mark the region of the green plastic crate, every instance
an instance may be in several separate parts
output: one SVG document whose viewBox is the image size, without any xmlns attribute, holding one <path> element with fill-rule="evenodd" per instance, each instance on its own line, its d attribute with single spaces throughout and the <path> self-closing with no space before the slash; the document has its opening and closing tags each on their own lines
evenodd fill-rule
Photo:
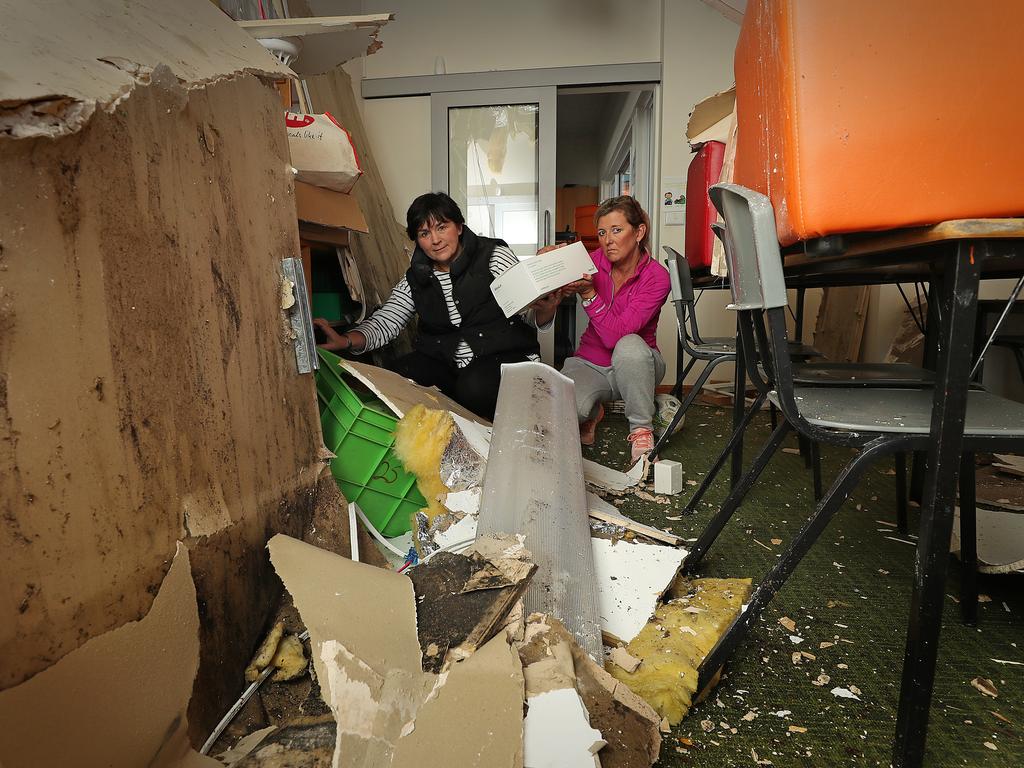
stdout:
<svg viewBox="0 0 1024 768">
<path fill-rule="evenodd" d="M 357 503 L 374 526 L 387 537 L 398 536 L 410 531 L 412 515 L 427 504 L 416 486 L 415 477 L 406 471 L 402 463 L 393 453 L 394 431 L 398 420 L 381 401 L 370 393 L 356 390 L 338 366 L 339 357 L 323 350 L 318 350 L 321 365 L 316 376 L 318 398 L 320 402 L 321 424 L 326 447 L 337 455 L 331 462 L 331 471 L 346 499 Z"/>
<path fill-rule="evenodd" d="M 340 293 L 336 292 L 322 292 L 314 291 L 312 294 L 312 312 L 314 317 L 322 317 L 332 321 L 336 321 L 342 319 L 342 299 Z"/>
</svg>

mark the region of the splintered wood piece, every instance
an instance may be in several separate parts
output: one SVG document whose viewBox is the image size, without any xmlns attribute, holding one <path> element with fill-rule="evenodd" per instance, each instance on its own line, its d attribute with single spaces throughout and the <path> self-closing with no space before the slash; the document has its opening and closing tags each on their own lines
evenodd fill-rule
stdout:
<svg viewBox="0 0 1024 768">
<path fill-rule="evenodd" d="M 425 563 L 409 570 L 416 598 L 417 614 L 417 633 L 423 653 L 423 671 L 438 673 L 442 671 L 446 658 L 457 650 L 465 656 L 481 646 L 494 635 L 525 590 L 536 568 L 532 563 L 526 563 L 526 569 L 517 569 L 522 580 L 502 586 L 479 586 L 483 582 L 494 579 L 497 571 L 506 582 L 510 571 L 497 567 L 488 560 L 475 553 L 469 556 L 440 552 Z"/>
</svg>

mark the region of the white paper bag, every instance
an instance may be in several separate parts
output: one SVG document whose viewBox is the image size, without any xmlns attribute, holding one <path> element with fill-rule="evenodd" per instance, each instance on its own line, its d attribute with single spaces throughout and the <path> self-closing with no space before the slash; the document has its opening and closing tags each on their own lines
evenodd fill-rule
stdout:
<svg viewBox="0 0 1024 768">
<path fill-rule="evenodd" d="M 297 179 L 308 183 L 343 193 L 349 193 L 362 173 L 358 158 L 349 134 L 329 113 L 319 114 L 305 114 L 286 112 L 286 122 L 291 162 L 297 171 Z"/>
</svg>

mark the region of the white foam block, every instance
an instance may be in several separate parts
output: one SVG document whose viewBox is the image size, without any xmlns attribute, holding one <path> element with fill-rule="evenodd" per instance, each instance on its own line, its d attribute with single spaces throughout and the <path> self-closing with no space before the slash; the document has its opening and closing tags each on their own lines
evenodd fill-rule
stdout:
<svg viewBox="0 0 1024 768">
<path fill-rule="evenodd" d="M 672 495 L 680 493 L 682 489 L 682 469 L 680 463 L 672 460 L 661 460 L 654 463 L 654 487 L 655 493 Z"/>
</svg>

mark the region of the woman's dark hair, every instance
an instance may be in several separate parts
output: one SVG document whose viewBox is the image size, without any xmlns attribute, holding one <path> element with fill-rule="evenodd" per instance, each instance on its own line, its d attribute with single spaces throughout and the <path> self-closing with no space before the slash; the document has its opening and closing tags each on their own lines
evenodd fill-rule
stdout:
<svg viewBox="0 0 1024 768">
<path fill-rule="evenodd" d="M 651 227 L 650 218 L 633 196 L 618 196 L 607 200 L 600 204 L 594 216 L 595 224 L 604 216 L 614 211 L 620 211 L 628 223 L 637 229 L 641 224 L 645 225 L 645 233 L 640 242 L 641 249 L 645 251 L 649 250 Z"/>
<path fill-rule="evenodd" d="M 407 234 L 410 240 L 416 241 L 419 229 L 426 223 L 433 221 L 439 222 L 447 220 L 459 225 L 464 224 L 465 219 L 457 203 L 449 196 L 442 192 L 432 192 L 421 195 L 414 200 L 407 212 Z"/>
</svg>

